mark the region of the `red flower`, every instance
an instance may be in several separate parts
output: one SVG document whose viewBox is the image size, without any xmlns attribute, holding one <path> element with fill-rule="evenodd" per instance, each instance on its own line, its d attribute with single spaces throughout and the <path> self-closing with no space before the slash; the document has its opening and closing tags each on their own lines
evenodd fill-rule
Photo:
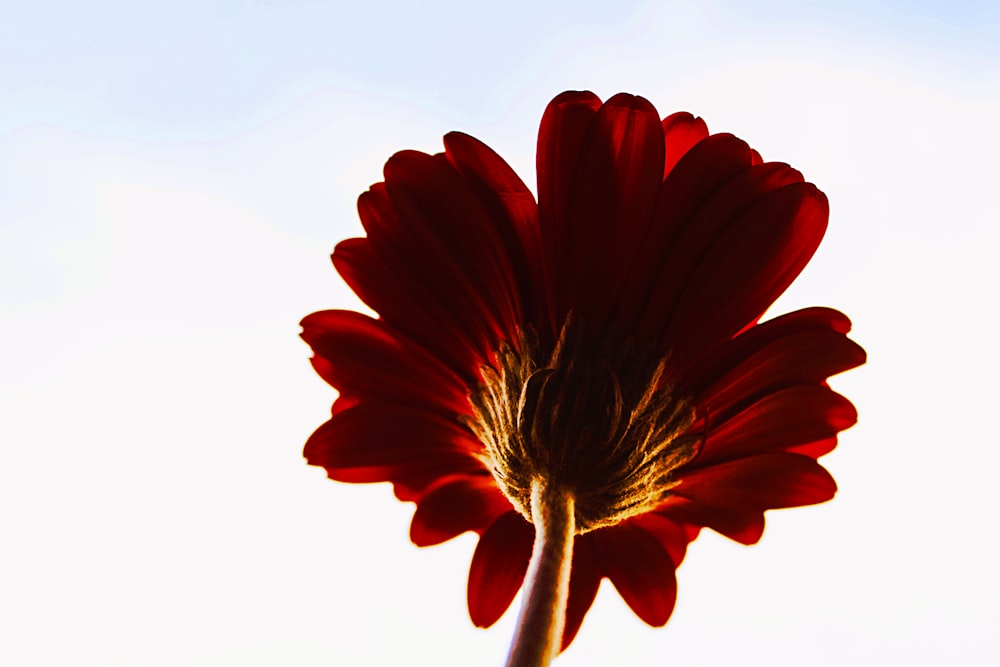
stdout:
<svg viewBox="0 0 1000 667">
<path fill-rule="evenodd" d="M 683 112 L 661 119 L 647 100 L 620 93 L 603 104 L 592 93 L 566 92 L 554 99 L 543 116 L 538 142 L 538 202 L 505 162 L 484 144 L 462 133 L 448 134 L 444 154 L 396 153 L 385 166 L 385 179 L 360 197 L 358 208 L 368 237 L 344 240 L 334 251 L 333 265 L 380 319 L 348 311 L 324 311 L 305 317 L 303 338 L 314 348 L 314 369 L 340 393 L 329 420 L 314 433 L 304 449 L 307 460 L 344 482 L 392 482 L 398 499 L 417 503 L 410 536 L 417 546 L 437 544 L 470 530 L 480 534 L 468 581 L 469 612 L 476 626 L 490 626 L 503 614 L 522 585 L 535 531 L 524 517 L 524 475 L 554 476 L 576 496 L 577 527 L 563 647 L 573 639 L 605 576 L 644 622 L 663 626 L 675 606 L 675 572 L 690 541 L 706 526 L 743 544 L 756 543 L 764 528 L 764 510 L 821 503 L 835 495 L 835 482 L 815 460 L 835 448 L 837 433 L 856 422 L 855 408 L 826 385 L 827 377 L 864 363 L 865 352 L 845 336 L 851 324 L 839 311 L 811 307 L 758 324 L 758 319 L 804 267 L 824 235 L 829 209 L 824 195 L 787 164 L 762 161 L 758 153 L 730 134 L 709 135 L 704 121 Z"/>
</svg>

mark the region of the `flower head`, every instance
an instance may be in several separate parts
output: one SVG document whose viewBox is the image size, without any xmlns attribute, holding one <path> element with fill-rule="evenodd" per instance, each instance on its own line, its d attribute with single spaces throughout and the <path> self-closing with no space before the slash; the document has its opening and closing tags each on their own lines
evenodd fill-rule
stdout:
<svg viewBox="0 0 1000 667">
<path fill-rule="evenodd" d="M 664 625 L 673 610 L 676 591 L 675 570 L 703 526 L 748 545 L 758 541 L 764 528 L 764 510 L 820 503 L 833 497 L 836 483 L 816 459 L 835 448 L 837 433 L 856 422 L 854 406 L 827 386 L 827 377 L 864 363 L 864 351 L 847 338 L 849 319 L 826 307 L 801 310 L 761 323 L 758 319 L 801 271 L 825 234 L 828 212 L 826 196 L 785 163 L 766 162 L 736 136 L 709 133 L 703 120 L 681 112 L 662 119 L 646 99 L 620 93 L 603 103 L 590 92 L 566 92 L 552 100 L 542 119 L 537 152 L 538 200 L 498 155 L 471 136 L 448 133 L 443 154 L 397 153 L 385 164 L 384 179 L 360 197 L 358 208 L 367 236 L 340 242 L 332 258 L 339 273 L 380 318 L 344 311 L 318 312 L 302 320 L 317 372 L 340 392 L 331 418 L 309 438 L 304 455 L 336 481 L 393 483 L 398 499 L 417 503 L 409 535 L 418 546 L 437 544 L 470 530 L 480 534 L 468 581 L 469 614 L 478 626 L 492 625 L 507 609 L 524 579 L 534 537 L 530 506 L 532 480 L 543 479 L 573 495 L 576 531 L 563 646 L 569 645 L 605 576 L 639 617 L 651 625 Z"/>
</svg>

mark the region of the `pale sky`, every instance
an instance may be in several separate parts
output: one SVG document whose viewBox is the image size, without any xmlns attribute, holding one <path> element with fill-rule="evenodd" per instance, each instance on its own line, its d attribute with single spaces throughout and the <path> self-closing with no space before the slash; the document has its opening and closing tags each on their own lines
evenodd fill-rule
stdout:
<svg viewBox="0 0 1000 667">
<path fill-rule="evenodd" d="M 996 333 L 1000 87 L 1000 5 L 990 2 L 605 2 L 500 3 L 279 1 L 28 3 L 0 1 L 0 548 L 0 664 L 16 666 L 133 667 L 428 665 L 485 667 L 502 664 L 519 603 L 491 630 L 474 629 L 466 613 L 465 588 L 474 535 L 424 550 L 408 543 L 412 505 L 397 502 L 388 486 L 332 483 L 300 458 L 303 441 L 326 417 L 335 393 L 312 373 L 297 322 L 312 310 L 363 307 L 338 279 L 327 258 L 336 241 L 362 233 L 353 206 L 392 153 L 405 147 L 438 152 L 444 133 L 459 129 L 490 143 L 531 185 L 537 124 L 547 101 L 565 88 L 642 94 L 665 114 L 684 109 L 804 172 L 831 200 L 830 230 L 814 261 L 771 312 L 824 304 L 847 312 L 870 363 L 832 382 L 859 407 L 860 421 L 824 461 L 840 485 L 838 497 L 822 506 L 771 512 L 761 544 L 747 548 L 705 531 L 679 570 L 679 604 L 665 629 L 650 629 L 631 613 L 607 581 L 560 667 L 631 665 L 839 667 L 846 664 L 993 665 L 1000 617 L 1000 574 L 995 536 L 1000 440 L 994 425 L 998 401 Z"/>
</svg>

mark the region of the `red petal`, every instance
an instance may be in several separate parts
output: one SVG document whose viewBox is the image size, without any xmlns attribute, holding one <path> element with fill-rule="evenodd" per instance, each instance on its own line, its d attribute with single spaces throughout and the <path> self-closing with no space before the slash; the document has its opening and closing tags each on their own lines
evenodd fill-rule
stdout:
<svg viewBox="0 0 1000 667">
<path fill-rule="evenodd" d="M 680 159 L 696 144 L 708 136 L 708 129 L 704 120 L 687 112 L 677 112 L 663 119 L 662 124 L 665 146 L 665 158 L 663 174 L 663 179 L 667 176 Z"/>
<path fill-rule="evenodd" d="M 522 319 L 519 298 L 519 287 L 501 228 L 508 232 L 513 224 L 507 218 L 493 219 L 489 206 L 478 197 L 474 187 L 451 166 L 444 155 L 431 156 L 415 151 L 405 151 L 392 156 L 385 166 L 386 187 L 392 202 L 406 226 L 405 230 L 391 229 L 393 243 L 414 244 L 406 249 L 415 275 L 436 289 L 438 298 L 447 302 L 454 300 L 464 318 L 493 332 L 494 339 L 513 332 Z"/>
<path fill-rule="evenodd" d="M 556 242 L 564 250 L 567 262 L 555 277 L 557 293 L 564 301 L 551 303 L 557 321 L 561 321 L 569 311 L 599 331 L 615 301 L 646 233 L 662 180 L 664 146 L 661 123 L 655 108 L 643 98 L 622 94 L 613 97 L 601 106 L 583 140 L 578 160 L 572 167 L 567 205 L 571 225 Z"/>
<path fill-rule="evenodd" d="M 698 266 L 686 279 L 684 291 L 673 313 L 671 323 L 663 337 L 663 346 L 671 351 L 680 365 L 699 359 L 708 351 L 723 343 L 756 318 L 781 294 L 804 267 L 818 246 L 826 227 L 828 208 L 826 197 L 811 184 L 795 183 L 772 192 L 753 204 L 751 208 L 732 221 L 700 259 Z M 761 165 L 753 169 L 764 169 L 769 165 Z"/>
<path fill-rule="evenodd" d="M 407 465 L 391 467 L 389 476 L 376 481 L 391 481 L 397 499 L 406 502 L 416 502 L 426 494 L 429 490 L 447 480 L 458 478 L 476 478 L 488 473 L 479 459 L 468 458 L 455 462 L 437 464 L 431 463 L 420 465 Z M 354 468 L 338 470 L 338 475 L 352 474 L 361 469 Z"/>
<path fill-rule="evenodd" d="M 680 496 L 673 495 L 655 511 L 671 520 L 694 526 L 705 526 L 742 544 L 748 545 L 756 543 L 762 536 L 765 524 L 764 516 L 761 510 L 752 510 L 736 508 L 720 508 L 707 506 Z"/>
<path fill-rule="evenodd" d="M 355 293 L 374 310 L 382 314 L 382 319 L 409 338 L 415 341 L 471 383 L 478 377 L 478 369 L 487 359 L 482 342 L 470 338 L 466 331 L 453 321 L 454 316 L 423 282 L 408 279 L 398 273 L 398 265 L 388 262 L 377 254 L 368 238 L 356 238 L 343 241 L 337 245 L 332 258 L 335 268 Z M 359 209 L 369 200 L 363 195 L 359 203 Z"/>
<path fill-rule="evenodd" d="M 430 156 L 410 150 L 393 155 L 385 166 L 385 184 L 376 184 L 358 199 L 359 214 L 368 234 L 367 243 L 338 246 L 333 260 L 345 279 L 390 325 L 466 374 L 491 358 L 499 341 L 511 338 L 523 320 L 520 299 L 521 286 L 516 265 L 522 253 L 519 242 L 510 233 L 514 224 L 503 207 L 497 207 L 494 192 L 482 199 L 483 183 L 464 178 L 443 155 Z M 454 346 L 444 340 L 452 331 L 467 342 Z"/>
<path fill-rule="evenodd" d="M 417 508 L 411 523 L 410 536 L 412 542 L 418 546 L 428 546 L 441 543 L 467 531 L 482 531 L 499 516 L 511 510 L 511 504 L 498 490 L 492 476 L 485 472 L 477 477 L 461 476 L 438 484 L 417 501 Z"/>
<path fill-rule="evenodd" d="M 539 315 L 544 304 L 535 302 L 544 294 L 541 267 L 541 250 L 538 223 L 538 209 L 534 196 L 505 161 L 490 148 L 473 137 L 453 131 L 444 137 L 446 155 L 451 165 L 475 187 L 480 198 L 491 210 L 493 219 L 509 255 L 520 286 L 522 299 L 532 301 L 523 305 L 528 313 Z"/>
<path fill-rule="evenodd" d="M 837 437 L 832 437 L 826 439 L 787 448 L 787 452 L 802 454 L 815 459 L 829 453 L 835 449 L 837 445 Z"/>
<path fill-rule="evenodd" d="M 317 372 L 333 386 L 359 397 L 374 397 L 388 402 L 413 403 L 439 410 L 446 415 L 456 415 L 468 412 L 467 386 L 452 372 L 424 350 L 395 332 L 384 323 L 352 311 L 322 311 L 307 316 L 302 322 L 303 330 L 302 337 L 326 363 L 317 365 Z"/>
<path fill-rule="evenodd" d="M 769 392 L 795 384 L 821 384 L 830 376 L 864 363 L 866 352 L 844 335 L 850 328 L 850 323 L 845 316 L 831 309 L 813 308 L 791 313 L 750 328 L 715 352 L 687 373 L 683 392 L 694 397 L 697 404 L 706 406 L 712 415 L 725 419 L 730 409 Z"/>
<path fill-rule="evenodd" d="M 626 522 L 593 533 L 593 543 L 602 571 L 612 582 L 630 608 L 646 623 L 653 626 L 663 626 L 671 615 L 676 598 L 675 564 L 659 541 L 640 527 Z"/>
<path fill-rule="evenodd" d="M 836 491 L 836 484 L 828 472 L 813 459 L 799 454 L 779 453 L 753 456 L 690 470 L 684 468 L 678 485 L 672 489 L 673 493 L 711 507 L 761 511 L 768 509 L 809 505 L 824 502 L 832 498 Z"/>
<path fill-rule="evenodd" d="M 559 291 L 569 263 L 565 242 L 573 233 L 574 222 L 570 214 L 573 192 L 573 183 L 586 135 L 601 103 L 597 96 L 589 92 L 568 91 L 561 94 L 551 101 L 543 114 L 539 131 L 536 160 L 536 168 L 538 184 L 539 223 L 543 252 L 544 279 L 550 304 L 557 304 L 564 297 Z M 559 331 L 563 322 L 554 315 L 548 324 L 552 335 Z"/>
<path fill-rule="evenodd" d="M 343 468 L 327 468 L 328 476 L 339 481 L 353 483 L 393 482 L 396 497 L 404 501 L 415 501 L 440 480 L 452 476 L 478 476 L 487 472 L 483 463 L 478 457 L 462 453 L 458 454 L 449 453 L 445 455 L 430 456 L 417 462 L 397 463 L 369 466 L 359 465 Z M 320 427 L 307 444 L 306 456 L 313 465 L 321 465 L 338 446 L 334 433 L 329 433 L 329 423 Z M 333 404 L 332 414 L 333 418 L 359 405 L 360 400 L 342 394 Z M 370 406 L 366 410 L 374 409 Z"/>
<path fill-rule="evenodd" d="M 591 544 L 592 533 L 575 537 L 569 592 L 561 650 L 565 650 L 577 635 L 585 615 L 592 605 L 600 585 L 602 575 Z"/>
<path fill-rule="evenodd" d="M 337 413 L 310 436 L 305 447 L 305 456 L 310 464 L 325 467 L 334 479 L 340 479 L 338 473 L 344 469 L 386 466 L 427 465 L 443 466 L 457 464 L 464 465 L 468 459 L 476 459 L 482 448 L 477 439 L 457 423 L 430 412 L 413 407 L 389 404 L 375 404 L 366 402 Z"/>
<path fill-rule="evenodd" d="M 687 211 L 687 218 L 674 218 L 670 221 L 676 226 L 676 231 L 659 260 L 659 264 L 649 279 L 649 285 L 639 292 L 649 296 L 640 329 L 647 335 L 659 338 L 677 316 L 676 310 L 691 279 L 713 246 L 739 218 L 757 203 L 782 187 L 802 180 L 799 173 L 783 164 L 770 164 L 744 168 L 719 187 L 696 208 Z M 745 143 L 729 147 L 744 165 L 748 157 Z M 677 169 L 678 174 L 688 168 L 686 160 Z M 679 212 L 687 210 L 683 207 L 673 207 Z"/>
<path fill-rule="evenodd" d="M 801 385 L 778 391 L 764 397 L 721 424 L 712 424 L 710 415 L 710 430 L 697 458 L 693 463 L 694 467 L 712 465 L 719 461 L 755 454 L 773 452 L 830 438 L 857 422 L 857 412 L 846 398 L 823 386 Z"/>
<path fill-rule="evenodd" d="M 675 566 L 679 566 L 684 558 L 688 544 L 696 538 L 700 529 L 696 527 L 686 526 L 658 513 L 647 513 L 629 520 L 635 525 L 641 528 L 657 539 L 667 552 Z"/>
<path fill-rule="evenodd" d="M 665 307 L 663 298 L 652 299 L 655 285 L 665 269 L 669 270 L 668 260 L 679 236 L 700 207 L 720 188 L 738 174 L 750 167 L 749 146 L 731 135 L 712 135 L 699 142 L 689 150 L 671 171 L 662 185 L 651 223 L 634 259 L 633 268 L 622 292 L 625 301 L 621 304 L 618 319 L 624 333 L 631 333 L 634 329 L 640 338 L 650 339 L 659 334 L 671 313 L 673 299 Z M 676 261 L 689 262 L 685 258 L 691 247 L 678 249 Z"/>
<path fill-rule="evenodd" d="M 468 604 L 471 621 L 478 627 L 489 627 L 499 619 L 510 605 L 523 582 L 531 554 L 534 536 L 534 528 L 516 512 L 512 511 L 501 516 L 483 532 L 473 556 L 468 579 Z"/>
</svg>

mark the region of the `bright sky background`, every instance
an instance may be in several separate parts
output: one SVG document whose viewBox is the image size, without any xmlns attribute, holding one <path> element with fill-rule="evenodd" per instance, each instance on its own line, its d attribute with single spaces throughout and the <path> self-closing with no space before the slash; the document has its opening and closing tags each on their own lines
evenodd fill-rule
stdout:
<svg viewBox="0 0 1000 667">
<path fill-rule="evenodd" d="M 16 666 L 135 667 L 426 665 L 501 665 L 517 607 L 489 632 L 474 629 L 467 617 L 464 585 L 475 538 L 468 534 L 440 547 L 418 550 L 406 538 L 412 506 L 397 503 L 387 485 L 351 486 L 332 483 L 300 459 L 303 440 L 324 420 L 334 393 L 312 374 L 296 323 L 314 309 L 360 307 L 327 262 L 335 241 L 360 233 L 354 198 L 380 177 L 384 158 L 404 147 L 437 152 L 444 132 L 461 129 L 490 143 L 532 184 L 535 134 L 545 102 L 566 88 L 642 93 L 664 114 L 684 108 L 804 172 L 832 199 L 831 229 L 815 260 L 774 311 L 826 304 L 848 312 L 871 362 L 833 382 L 860 408 L 860 422 L 825 461 L 840 485 L 839 497 L 824 506 L 771 513 L 762 544 L 748 549 L 706 532 L 679 571 L 679 603 L 667 628 L 652 630 L 635 618 L 606 581 L 574 644 L 557 665 L 791 666 L 996 664 L 1000 593 L 995 537 L 998 473 L 996 312 L 1000 130 L 1000 5 L 993 2 L 570 1 L 545 3 L 242 1 L 148 3 L 1 1 L 0 57 L 0 664 Z"/>
</svg>

